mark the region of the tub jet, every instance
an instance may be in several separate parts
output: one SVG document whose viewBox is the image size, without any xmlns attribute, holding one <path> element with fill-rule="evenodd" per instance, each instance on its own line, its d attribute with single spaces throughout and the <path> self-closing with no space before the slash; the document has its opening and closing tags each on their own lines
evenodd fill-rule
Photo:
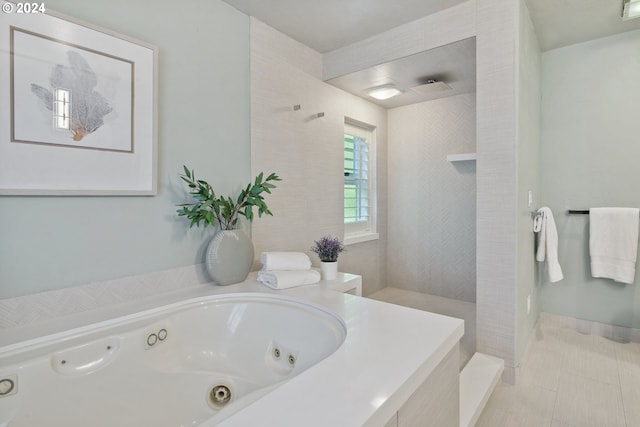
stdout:
<svg viewBox="0 0 640 427">
<path fill-rule="evenodd" d="M 231 401 L 232 395 L 231 391 L 229 387 L 225 385 L 217 385 L 212 387 L 209 393 L 208 397 L 208 401 L 214 408 L 219 409 L 223 407 Z"/>
</svg>

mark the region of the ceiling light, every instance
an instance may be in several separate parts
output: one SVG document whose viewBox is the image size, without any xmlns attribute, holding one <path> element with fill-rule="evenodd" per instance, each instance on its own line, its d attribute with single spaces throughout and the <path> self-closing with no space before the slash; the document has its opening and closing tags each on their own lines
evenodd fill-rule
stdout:
<svg viewBox="0 0 640 427">
<path fill-rule="evenodd" d="M 640 17 L 640 0 L 623 0 L 623 4 L 622 19 L 625 20 L 636 18 Z"/>
<path fill-rule="evenodd" d="M 368 89 L 367 91 L 368 95 L 376 99 L 380 100 L 384 100 L 398 95 L 403 92 L 392 84 L 388 84 L 386 85 L 380 86 Z"/>
</svg>

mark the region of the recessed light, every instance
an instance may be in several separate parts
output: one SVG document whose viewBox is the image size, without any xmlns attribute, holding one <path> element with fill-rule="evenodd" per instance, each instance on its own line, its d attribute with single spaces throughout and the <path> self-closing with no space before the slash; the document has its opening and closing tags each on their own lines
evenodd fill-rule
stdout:
<svg viewBox="0 0 640 427">
<path fill-rule="evenodd" d="M 640 17 L 640 0 L 623 0 L 623 4 L 622 19 L 627 20 Z"/>
<path fill-rule="evenodd" d="M 392 84 L 388 84 L 368 89 L 367 91 L 368 95 L 374 98 L 379 100 L 383 100 L 388 99 L 394 96 L 397 96 L 403 92 Z"/>
</svg>

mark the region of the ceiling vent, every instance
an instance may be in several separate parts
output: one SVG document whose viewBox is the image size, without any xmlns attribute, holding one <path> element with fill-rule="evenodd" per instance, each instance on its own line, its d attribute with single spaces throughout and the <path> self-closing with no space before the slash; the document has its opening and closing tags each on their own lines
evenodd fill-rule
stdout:
<svg viewBox="0 0 640 427">
<path fill-rule="evenodd" d="M 442 81 L 438 81 L 433 79 L 429 79 L 426 84 L 421 85 L 410 88 L 413 91 L 420 94 L 428 94 L 442 91 L 451 90 L 451 87 Z"/>
</svg>

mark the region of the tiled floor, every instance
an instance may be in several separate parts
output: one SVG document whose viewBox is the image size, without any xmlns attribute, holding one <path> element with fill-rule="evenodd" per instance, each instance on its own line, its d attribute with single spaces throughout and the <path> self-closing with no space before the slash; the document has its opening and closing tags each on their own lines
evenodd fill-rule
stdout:
<svg viewBox="0 0 640 427">
<path fill-rule="evenodd" d="M 513 386 L 502 383 L 498 385 L 475 427 L 640 427 L 640 343 L 622 343 L 594 335 L 587 335 L 557 325 L 552 321 L 540 321 L 528 351 L 522 360 L 519 385 Z M 461 368 L 475 351 L 475 304 L 451 299 L 388 287 L 369 296 L 374 299 L 465 319 L 465 334 L 461 343 Z"/>
<path fill-rule="evenodd" d="M 640 343 L 621 343 L 593 335 L 585 335 L 570 329 L 544 324 L 538 326 L 529 350 L 521 364 L 521 379 L 516 387 L 499 383 L 478 422 L 476 427 L 575 427 L 640 426 Z"/>
<path fill-rule="evenodd" d="M 460 354 L 461 370 L 475 353 L 476 341 L 476 308 L 475 303 L 468 302 L 447 298 L 391 287 L 387 287 L 369 296 L 369 298 L 404 306 L 414 308 L 463 319 L 465 331 L 463 338 L 461 339 Z"/>
</svg>

